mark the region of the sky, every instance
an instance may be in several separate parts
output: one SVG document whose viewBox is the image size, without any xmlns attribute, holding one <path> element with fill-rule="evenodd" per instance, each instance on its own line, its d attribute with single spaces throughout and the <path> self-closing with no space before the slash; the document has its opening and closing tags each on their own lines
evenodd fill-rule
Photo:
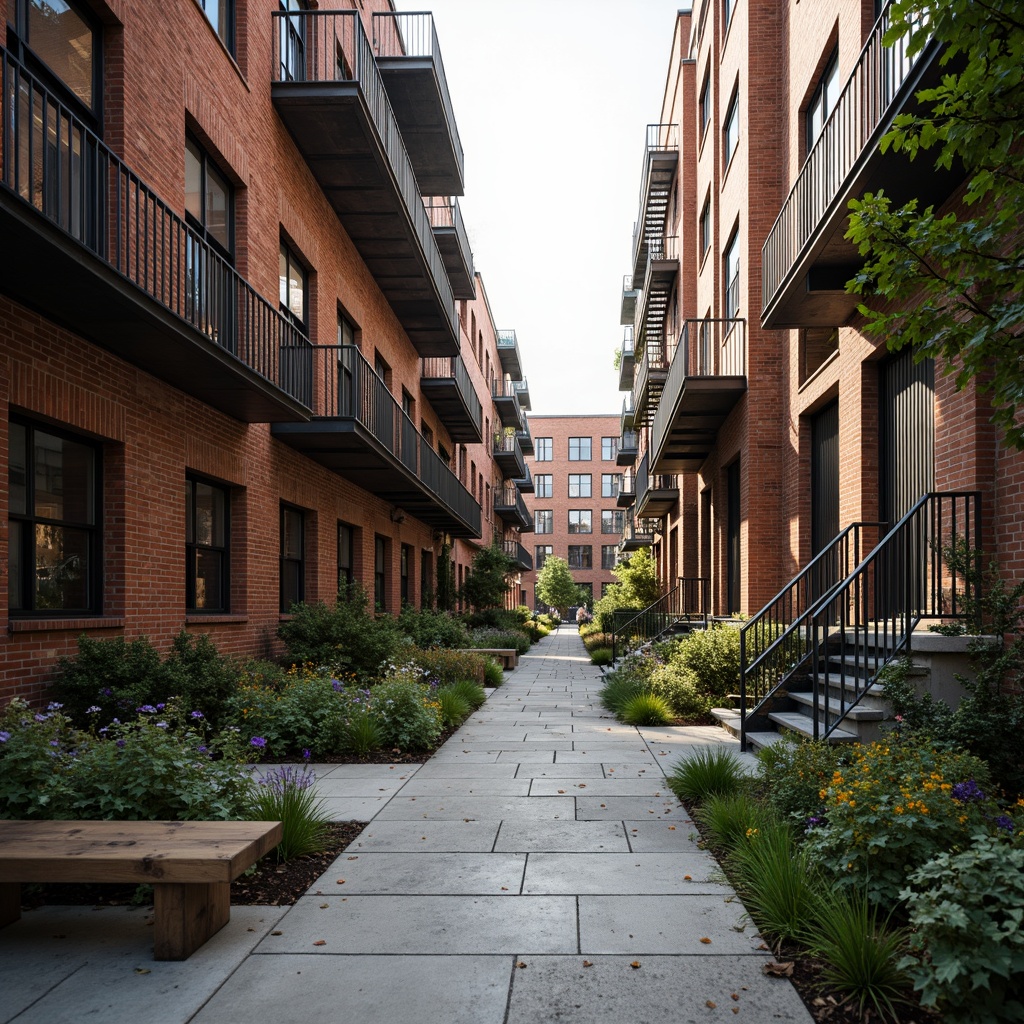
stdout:
<svg viewBox="0 0 1024 1024">
<path fill-rule="evenodd" d="M 624 335 L 620 320 L 622 278 L 630 269 L 633 224 L 637 214 L 646 125 L 659 120 L 677 10 L 690 5 L 674 0 L 396 0 L 397 10 L 432 12 L 465 160 L 465 196 L 459 199 L 478 270 L 482 275 L 497 329 L 515 329 L 535 415 L 621 412 L 622 399 L 612 361 Z"/>
</svg>

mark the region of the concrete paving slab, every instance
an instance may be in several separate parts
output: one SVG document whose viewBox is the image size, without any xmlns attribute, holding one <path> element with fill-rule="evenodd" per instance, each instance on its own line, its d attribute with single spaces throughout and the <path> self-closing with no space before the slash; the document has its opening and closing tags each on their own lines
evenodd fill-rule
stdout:
<svg viewBox="0 0 1024 1024">
<path fill-rule="evenodd" d="M 431 762 L 453 763 L 484 764 L 497 762 L 499 750 L 471 750 L 459 748 L 449 749 L 442 747 L 435 754 Z"/>
<path fill-rule="evenodd" d="M 503 822 L 494 847 L 497 852 L 628 852 L 629 848 L 621 822 L 546 821 L 542 822 Z"/>
<path fill-rule="evenodd" d="M 486 778 L 445 778 L 431 775 L 409 781 L 401 792 L 403 797 L 439 796 L 452 794 L 466 796 L 524 797 L 530 794 L 531 780 L 527 778 L 522 779 Z"/>
<path fill-rule="evenodd" d="M 573 753 L 569 751 L 533 751 L 503 750 L 498 755 L 497 759 L 499 763 L 508 762 L 523 764 L 553 764 L 557 753 Z"/>
<path fill-rule="evenodd" d="M 664 1024 L 723 1019 L 796 1024 L 811 1024 L 812 1019 L 790 982 L 765 976 L 759 971 L 751 971 L 744 957 L 726 956 L 682 958 L 662 956 L 645 956 L 634 969 L 632 956 L 589 956 L 590 967 L 583 967 L 584 957 L 528 957 L 526 968 L 514 971 L 506 1024 L 624 1024 Z"/>
<path fill-rule="evenodd" d="M 575 750 L 555 752 L 555 760 L 560 763 L 627 762 L 652 765 L 656 762 L 644 744 L 634 745 L 626 745 L 619 743 L 584 743 L 577 743 Z"/>
<path fill-rule="evenodd" d="M 520 764 L 516 774 L 516 778 L 524 778 L 577 779 L 586 778 L 599 779 L 604 778 L 604 771 L 601 764 L 572 763 L 574 764 Z"/>
<path fill-rule="evenodd" d="M 325 765 L 323 773 L 317 772 L 318 779 L 326 778 L 335 779 L 341 778 L 354 779 L 389 779 L 393 777 L 404 779 L 411 777 L 423 766 L 419 763 L 411 764 L 349 764 Z"/>
<path fill-rule="evenodd" d="M 480 1024 L 501 1021 L 504 1016 L 514 958 L 503 956 L 330 956 L 283 955 L 275 957 L 253 956 L 241 967 L 193 1020 L 191 1024 L 251 1024 L 255 1021 L 348 1021 L 363 1024 Z"/>
<path fill-rule="evenodd" d="M 695 849 L 699 838 L 691 820 L 684 818 L 675 823 L 651 820 L 627 820 L 623 823 L 630 845 L 631 851 L 637 853 L 668 852 Z"/>
<path fill-rule="evenodd" d="M 512 820 L 563 819 L 570 820 L 576 817 L 576 805 L 573 796 L 532 797 L 462 796 L 444 795 L 443 796 L 393 797 L 379 813 L 376 820 L 457 820 L 482 818 Z"/>
<path fill-rule="evenodd" d="M 367 777 L 361 778 L 328 777 L 324 778 L 318 777 L 314 785 L 317 796 L 321 798 L 372 798 L 385 800 L 403 789 L 411 779 L 411 776 L 396 777 L 392 776 L 388 779 Z"/>
<path fill-rule="evenodd" d="M 676 851 L 669 853 L 529 853 L 522 891 L 527 894 L 564 894 L 643 895 L 712 893 L 722 895 L 730 891 L 722 881 L 714 881 L 721 873 L 714 859 L 702 851 L 695 849 L 687 855 Z"/>
<path fill-rule="evenodd" d="M 487 852 L 493 849 L 501 822 L 496 820 L 471 820 L 467 821 L 427 821 L 419 822 L 397 821 L 383 821 L 374 823 L 350 844 L 347 852 L 352 853 L 369 850 L 399 852 Z"/>
<path fill-rule="evenodd" d="M 675 822 L 681 819 L 690 820 L 688 814 L 672 793 L 667 790 L 661 798 L 650 798 L 630 796 L 578 796 L 576 806 L 576 820 L 638 820 L 644 815 L 657 820 L 671 820 Z"/>
<path fill-rule="evenodd" d="M 337 822 L 344 821 L 361 821 L 368 822 L 385 807 L 387 802 L 385 798 L 376 799 L 372 798 L 352 797 L 348 798 L 336 798 L 320 799 L 320 803 L 329 820 Z"/>
<path fill-rule="evenodd" d="M 651 777 L 664 780 L 663 766 L 659 763 L 651 761 L 633 761 L 626 763 L 619 761 L 612 762 L 608 761 L 602 762 L 605 776 L 609 778 L 636 778 Z"/>
<path fill-rule="evenodd" d="M 477 763 L 433 760 L 417 773 L 417 780 L 434 779 L 513 779 L 516 775 L 516 765 L 506 763 Z"/>
<path fill-rule="evenodd" d="M 612 797 L 633 797 L 667 799 L 676 800 L 660 773 L 648 773 L 640 778 L 593 777 L 583 777 L 576 775 L 559 778 L 542 778 L 534 779 L 530 788 L 530 796 L 545 796 L 569 794 L 579 797 L 587 796 Z"/>
<path fill-rule="evenodd" d="M 576 899 L 570 896 L 481 896 L 355 895 L 348 897 L 307 896 L 299 900 L 257 948 L 257 953 L 375 954 L 388 955 L 417 953 L 426 950 L 441 954 L 482 954 L 569 953 L 577 951 Z"/>
</svg>

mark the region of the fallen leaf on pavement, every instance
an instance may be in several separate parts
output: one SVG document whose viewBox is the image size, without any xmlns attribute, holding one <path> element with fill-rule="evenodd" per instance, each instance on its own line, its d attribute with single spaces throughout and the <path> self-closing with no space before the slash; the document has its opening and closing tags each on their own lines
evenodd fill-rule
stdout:
<svg viewBox="0 0 1024 1024">
<path fill-rule="evenodd" d="M 792 977 L 794 969 L 794 962 L 768 962 L 763 965 L 762 971 L 765 975 L 775 977 Z"/>
</svg>

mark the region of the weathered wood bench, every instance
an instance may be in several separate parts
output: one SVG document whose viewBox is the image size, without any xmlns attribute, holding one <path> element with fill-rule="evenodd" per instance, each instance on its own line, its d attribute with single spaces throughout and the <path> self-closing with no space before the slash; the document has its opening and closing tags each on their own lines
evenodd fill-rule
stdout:
<svg viewBox="0 0 1024 1024">
<path fill-rule="evenodd" d="M 490 656 L 500 660 L 505 671 L 512 671 L 518 666 L 518 653 L 516 649 L 512 648 L 507 649 L 489 648 L 471 648 L 469 649 L 463 649 L 463 652 Z"/>
<path fill-rule="evenodd" d="M 21 883 L 148 883 L 154 885 L 155 925 L 154 959 L 159 960 L 185 960 L 230 920 L 230 883 L 282 840 L 282 823 L 266 821 L 188 821 L 184 822 L 50 821 L 0 821 L 0 928 L 19 920 Z"/>
</svg>

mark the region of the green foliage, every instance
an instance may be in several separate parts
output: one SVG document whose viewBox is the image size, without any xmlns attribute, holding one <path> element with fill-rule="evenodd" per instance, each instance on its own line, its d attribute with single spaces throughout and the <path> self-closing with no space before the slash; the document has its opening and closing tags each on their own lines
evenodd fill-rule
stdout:
<svg viewBox="0 0 1024 1024">
<path fill-rule="evenodd" d="M 773 817 L 766 805 L 748 793 L 742 791 L 725 794 L 713 794 L 694 811 L 694 815 L 705 831 L 710 843 L 716 850 L 728 854 L 747 841 L 754 831 L 762 831 L 771 825 Z"/>
<path fill-rule="evenodd" d="M 504 672 L 502 666 L 495 659 L 488 657 L 485 662 L 484 675 L 485 685 L 491 688 L 498 688 L 504 681 Z"/>
<path fill-rule="evenodd" d="M 421 668 L 427 681 L 433 680 L 442 685 L 463 681 L 482 682 L 485 677 L 485 656 L 468 651 L 434 648 L 429 650 L 415 649 L 408 652 L 408 657 Z"/>
<path fill-rule="evenodd" d="M 474 556 L 470 569 L 464 580 L 461 595 L 462 599 L 475 609 L 502 607 L 511 580 L 519 571 L 516 561 L 505 553 L 496 542 L 490 547 L 479 550 Z"/>
<path fill-rule="evenodd" d="M 326 847 L 330 818 L 315 796 L 315 774 L 309 769 L 287 765 L 256 776 L 250 789 L 247 807 L 248 815 L 252 820 L 282 821 L 282 840 L 276 848 L 278 861 L 286 862 L 304 855 L 322 852 Z"/>
<path fill-rule="evenodd" d="M 649 548 L 645 547 L 635 552 L 631 557 L 621 562 L 611 570 L 617 582 L 608 587 L 604 596 L 593 605 L 595 620 L 605 632 L 613 628 L 614 612 L 618 609 L 642 609 L 657 601 L 661 594 L 661 589 L 657 574 L 656 561 Z"/>
<path fill-rule="evenodd" d="M 590 652 L 591 660 L 594 665 L 601 666 L 612 664 L 612 649 L 609 647 L 595 647 Z"/>
<path fill-rule="evenodd" d="M 611 673 L 607 678 L 599 697 L 602 706 L 613 713 L 617 717 L 621 717 L 625 704 L 638 694 L 645 692 L 646 688 L 642 680 L 633 675 L 625 673 Z"/>
<path fill-rule="evenodd" d="M 545 636 L 549 634 L 550 630 L 538 622 L 530 620 L 521 623 L 517 628 L 526 633 L 532 643 L 535 643 Z"/>
<path fill-rule="evenodd" d="M 357 756 L 364 756 L 383 746 L 383 730 L 368 706 L 360 707 L 350 707 L 340 738 L 340 749 Z"/>
<path fill-rule="evenodd" d="M 474 648 L 491 649 L 514 649 L 521 655 L 526 653 L 531 648 L 531 641 L 528 635 L 519 629 L 504 629 L 483 627 L 472 630 L 471 635 L 470 646 Z"/>
<path fill-rule="evenodd" d="M 419 610 L 406 605 L 398 617 L 397 624 L 399 632 L 408 638 L 418 648 L 425 649 L 437 647 L 451 649 L 469 646 L 469 633 L 461 619 L 449 612 L 427 609 Z"/>
<path fill-rule="evenodd" d="M 648 692 L 642 691 L 633 694 L 623 702 L 619 717 L 627 724 L 635 726 L 653 726 L 670 724 L 673 718 L 671 707 L 661 696 Z"/>
<path fill-rule="evenodd" d="M 450 688 L 439 688 L 435 695 L 439 706 L 442 722 L 445 727 L 457 727 L 470 715 L 472 708 L 463 695 Z"/>
<path fill-rule="evenodd" d="M 185 711 L 201 710 L 215 729 L 223 724 L 227 704 L 235 690 L 240 668 L 234 659 L 221 655 L 208 635 L 187 633 L 183 630 L 173 639 L 170 651 L 163 666 L 168 679 L 163 700 L 173 696 Z"/>
<path fill-rule="evenodd" d="M 912 953 L 904 962 L 925 1005 L 938 1008 L 944 1019 L 975 1023 L 1024 1020 L 1024 849 L 1006 837 L 978 836 L 960 853 L 944 852 L 917 868 L 909 877 L 909 886 L 900 895 L 906 901 L 914 931 L 911 938 Z"/>
<path fill-rule="evenodd" d="M 679 644 L 677 657 L 681 664 L 693 674 L 695 687 L 702 693 L 720 699 L 739 690 L 739 629 L 729 626 L 717 626 L 706 630 L 695 630 L 682 639 Z"/>
<path fill-rule="evenodd" d="M 451 554 L 452 548 L 450 542 L 442 546 L 437 559 L 437 608 L 444 611 L 450 611 L 455 608 L 456 592 L 455 564 Z"/>
<path fill-rule="evenodd" d="M 781 740 L 758 750 L 758 775 L 767 802 L 781 819 L 793 821 L 800 828 L 806 827 L 811 819 L 819 819 L 824 805 L 821 792 L 829 787 L 835 772 L 843 767 L 851 753 L 848 746 L 804 739 L 787 735 Z"/>
<path fill-rule="evenodd" d="M 735 755 L 717 744 L 682 759 L 674 765 L 668 779 L 669 786 L 680 800 L 689 803 L 701 803 L 715 795 L 728 795 L 740 792 L 747 783 L 746 774 L 742 764 Z"/>
<path fill-rule="evenodd" d="M 909 160 L 931 150 L 937 169 L 965 168 L 968 187 L 961 207 L 944 215 L 913 200 L 897 208 L 883 191 L 852 201 L 848 238 L 856 244 L 867 262 L 847 288 L 869 297 L 859 308 L 872 332 L 889 339 L 890 348 L 913 346 L 916 355 L 943 356 L 961 388 L 972 380 L 991 397 L 995 420 L 1012 447 L 1024 448 L 1024 420 L 1017 414 L 1024 398 L 1024 375 L 1018 355 L 1024 335 L 1024 294 L 1019 287 L 1024 255 L 1019 223 L 1024 205 L 1024 152 L 1018 142 L 1024 132 L 1024 104 L 1020 103 L 1024 74 L 1024 29 L 1017 0 L 991 0 L 982 5 L 968 0 L 894 0 L 887 43 L 908 35 L 908 55 L 916 55 L 934 38 L 941 45 L 944 73 L 936 86 L 918 92 L 921 112 L 898 114 L 881 147 L 905 154 Z"/>
<path fill-rule="evenodd" d="M 414 666 L 404 666 L 391 669 L 386 679 L 371 689 L 371 710 L 379 725 L 384 746 L 404 751 L 425 749 L 432 746 L 438 741 L 443 727 L 440 706 L 429 686 L 419 681 L 421 674 Z"/>
<path fill-rule="evenodd" d="M 652 673 L 648 686 L 652 692 L 664 698 L 670 706 L 675 716 L 691 721 L 707 720 L 711 709 L 719 704 L 714 697 L 704 693 L 699 689 L 696 675 L 679 661 L 657 666 Z"/>
<path fill-rule="evenodd" d="M 486 702 L 486 694 L 483 688 L 477 684 L 468 680 L 463 680 L 445 685 L 442 689 L 459 694 L 467 703 L 471 711 L 479 709 Z"/>
<path fill-rule="evenodd" d="M 293 605 L 291 619 L 280 624 L 278 632 L 294 662 L 327 666 L 335 670 L 348 670 L 368 679 L 378 675 L 382 664 L 393 657 L 398 647 L 401 635 L 396 620 L 387 614 L 375 618 L 369 611 L 367 595 L 360 585 L 340 589 L 336 605 L 322 603 Z"/>
<path fill-rule="evenodd" d="M 582 602 L 581 590 L 574 581 L 567 562 L 559 556 L 547 556 L 537 576 L 535 589 L 537 597 L 546 604 L 558 609 L 563 618 L 568 606 Z"/>
</svg>

